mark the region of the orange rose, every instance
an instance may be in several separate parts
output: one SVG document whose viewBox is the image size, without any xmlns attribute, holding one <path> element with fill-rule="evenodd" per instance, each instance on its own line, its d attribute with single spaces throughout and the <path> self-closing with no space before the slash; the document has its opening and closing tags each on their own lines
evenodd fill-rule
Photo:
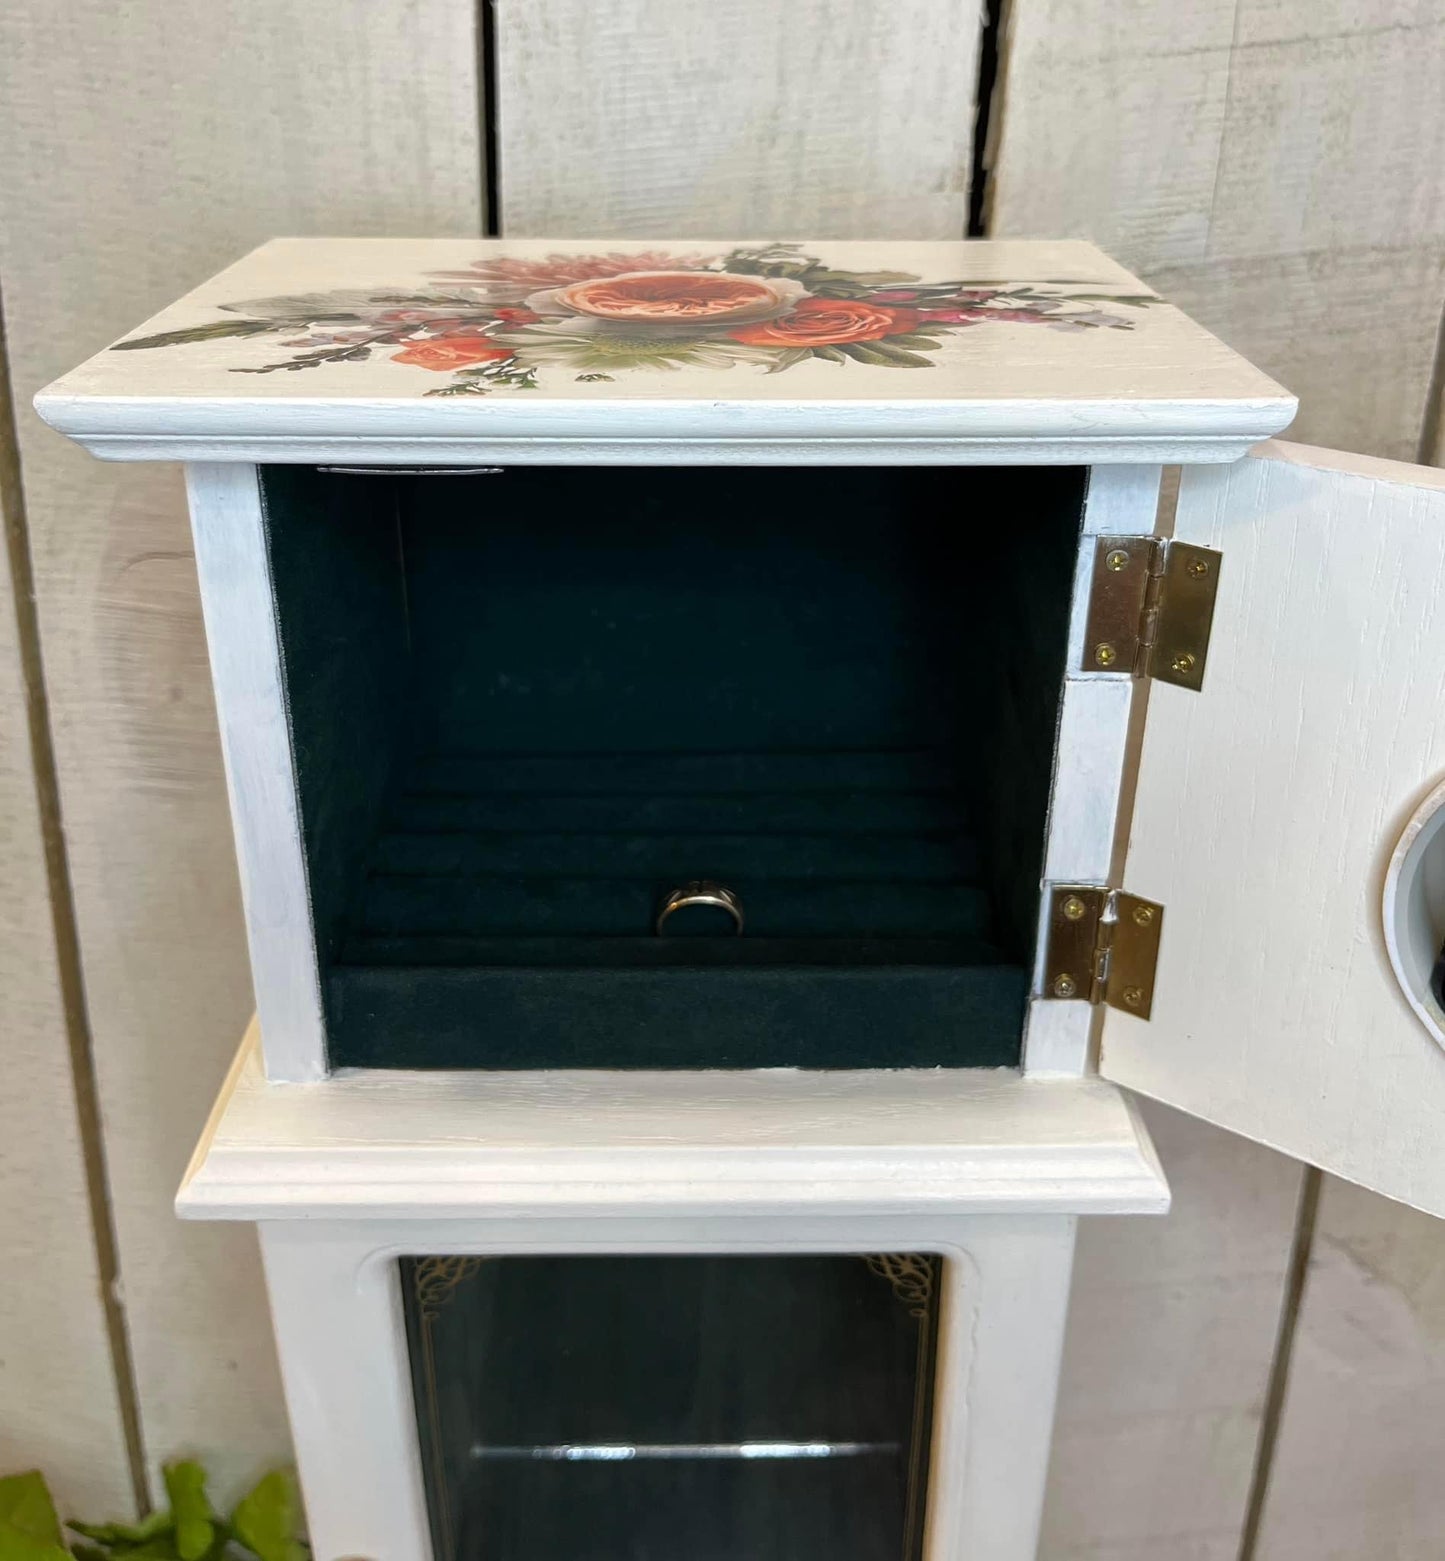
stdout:
<svg viewBox="0 0 1445 1561">
<path fill-rule="evenodd" d="M 513 348 L 498 345 L 486 336 L 473 334 L 438 337 L 418 341 L 392 356 L 391 361 L 441 372 L 446 372 L 477 363 L 507 358 L 513 355 Z"/>
<path fill-rule="evenodd" d="M 784 312 L 805 294 L 802 285 L 793 279 L 759 277 L 717 272 L 676 270 L 633 273 L 593 278 L 533 294 L 526 301 L 527 307 L 546 317 L 582 317 L 631 330 L 674 330 L 680 326 L 725 330 L 730 323 L 739 325 L 772 318 Z"/>
<path fill-rule="evenodd" d="M 729 333 L 733 340 L 753 346 L 808 347 L 868 341 L 911 331 L 921 318 L 917 310 L 876 305 L 864 301 L 807 297 L 798 302 L 792 312 L 779 319 L 747 326 Z"/>
</svg>

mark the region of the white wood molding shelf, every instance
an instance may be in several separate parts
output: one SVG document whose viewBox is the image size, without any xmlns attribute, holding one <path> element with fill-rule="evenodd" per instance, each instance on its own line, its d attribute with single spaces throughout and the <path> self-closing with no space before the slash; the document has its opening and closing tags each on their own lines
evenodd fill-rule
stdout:
<svg viewBox="0 0 1445 1561">
<path fill-rule="evenodd" d="M 1027 1079 L 1009 1071 L 711 1072 L 342 1072 L 322 1084 L 268 1084 L 260 1069 L 258 1028 L 252 1024 L 176 1199 L 180 1216 L 193 1219 L 548 1218 L 666 1212 L 873 1215 L 1012 1213 L 1105 1214 L 1164 1213 L 1169 1188 L 1133 1103 L 1114 1087 L 1095 1078 Z"/>
</svg>

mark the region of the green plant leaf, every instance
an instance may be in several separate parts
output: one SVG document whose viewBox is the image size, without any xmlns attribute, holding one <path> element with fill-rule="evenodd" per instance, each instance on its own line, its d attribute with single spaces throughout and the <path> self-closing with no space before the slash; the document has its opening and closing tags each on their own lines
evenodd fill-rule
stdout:
<svg viewBox="0 0 1445 1561">
<path fill-rule="evenodd" d="M 831 345 L 822 345 L 811 348 L 813 356 L 839 364 L 846 363 L 847 359 L 846 355 L 836 347 Z"/>
<path fill-rule="evenodd" d="M 70 1552 L 62 1546 L 48 1542 L 19 1527 L 0 1521 L 0 1561 L 71 1561 Z"/>
<path fill-rule="evenodd" d="M 306 1561 L 307 1551 L 297 1537 L 301 1517 L 299 1497 L 293 1477 L 289 1471 L 279 1470 L 266 1475 L 239 1503 L 232 1514 L 231 1523 L 236 1539 L 263 1561 Z"/>
<path fill-rule="evenodd" d="M 215 1541 L 215 1515 L 206 1493 L 206 1474 L 201 1465 L 191 1459 L 168 1464 L 162 1472 L 174 1522 L 176 1548 L 183 1561 L 201 1561 Z"/>
<path fill-rule="evenodd" d="M 937 340 L 924 335 L 912 333 L 902 333 L 888 336 L 885 340 L 890 344 L 907 349 L 932 350 L 939 350 L 942 344 Z"/>
<path fill-rule="evenodd" d="M 280 322 L 246 319 L 211 322 L 207 324 L 159 333 L 153 336 L 123 340 L 114 344 L 110 350 L 122 351 L 145 349 L 234 337 L 241 337 L 294 328 L 294 322 Z"/>
<path fill-rule="evenodd" d="M 70 1561 L 54 1505 L 43 1476 L 37 1470 L 0 1478 L 0 1561 Z"/>
<path fill-rule="evenodd" d="M 41 1542 L 64 1548 L 64 1537 L 49 1490 L 42 1474 L 36 1470 L 0 1478 L 0 1523 Z"/>
<path fill-rule="evenodd" d="M 158 1537 L 169 1533 L 175 1525 L 170 1512 L 159 1511 L 150 1514 L 138 1523 L 131 1525 L 119 1523 L 90 1524 L 68 1519 L 66 1527 L 99 1544 L 112 1548 L 126 1549 L 149 1543 Z"/>
</svg>

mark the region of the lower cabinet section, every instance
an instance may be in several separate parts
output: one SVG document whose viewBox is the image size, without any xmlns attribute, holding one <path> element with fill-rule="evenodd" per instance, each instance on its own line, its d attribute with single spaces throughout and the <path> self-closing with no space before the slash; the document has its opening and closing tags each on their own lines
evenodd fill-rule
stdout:
<svg viewBox="0 0 1445 1561">
<path fill-rule="evenodd" d="M 734 1217 L 586 1217 L 263 1221 L 259 1228 L 315 1561 L 943 1561 L 1034 1561 L 1076 1222 L 1066 1214 L 825 1218 L 772 1212 Z"/>
<path fill-rule="evenodd" d="M 847 1561 L 922 1561 L 941 1259 L 929 1253 L 868 1255 L 431 1256 L 401 1259 L 401 1284 L 430 1528 L 437 1561 L 786 1561 L 815 1554 Z"/>
</svg>

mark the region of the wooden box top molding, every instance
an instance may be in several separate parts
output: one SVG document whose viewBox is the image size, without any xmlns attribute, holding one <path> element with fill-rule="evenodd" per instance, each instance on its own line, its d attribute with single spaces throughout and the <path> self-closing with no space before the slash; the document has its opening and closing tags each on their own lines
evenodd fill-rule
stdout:
<svg viewBox="0 0 1445 1561">
<path fill-rule="evenodd" d="M 36 396 L 45 421 L 104 458 L 457 465 L 480 460 L 646 464 L 733 461 L 791 463 L 1141 462 L 1231 460 L 1291 421 L 1295 398 L 1088 243 L 977 240 L 921 243 L 316 238 L 271 240 Z"/>
</svg>

